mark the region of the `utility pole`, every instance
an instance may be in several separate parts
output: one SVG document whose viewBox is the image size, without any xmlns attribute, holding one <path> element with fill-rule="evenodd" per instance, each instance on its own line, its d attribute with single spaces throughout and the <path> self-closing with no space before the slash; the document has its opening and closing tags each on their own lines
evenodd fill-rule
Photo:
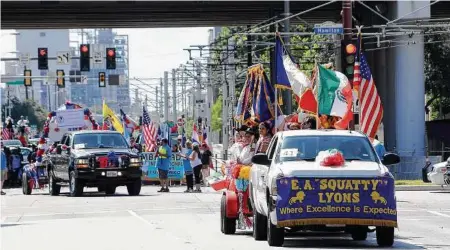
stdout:
<svg viewBox="0 0 450 250">
<path fill-rule="evenodd" d="M 173 121 L 176 122 L 177 122 L 177 113 L 176 96 L 176 70 L 174 69 L 172 69 L 172 98 L 173 102 L 172 107 L 173 111 Z"/>
<path fill-rule="evenodd" d="M 235 84 L 236 78 L 236 72 L 235 67 L 236 69 L 235 62 L 234 52 L 235 42 L 233 38 L 232 38 L 230 42 L 230 46 L 232 50 L 231 53 L 228 58 L 229 58 L 229 62 L 227 62 L 231 65 L 230 76 L 229 97 L 230 102 L 229 103 L 228 109 L 226 110 L 227 116 L 228 131 L 231 131 L 231 128 L 234 127 L 234 119 L 232 119 L 234 112 L 234 108 L 236 104 Z"/>
<path fill-rule="evenodd" d="M 252 61 L 252 45 L 253 37 L 251 35 L 247 35 L 247 66 L 248 67 L 252 66 L 253 62 Z M 247 25 L 247 29 L 250 30 L 251 28 L 251 26 L 249 25 Z"/>
<path fill-rule="evenodd" d="M 347 42 L 351 42 L 352 38 L 352 1 L 350 0 L 344 0 L 342 3 L 342 20 L 344 32 L 343 43 L 340 44 L 347 44 Z M 349 125 L 349 129 L 354 130 L 355 128 L 355 122 L 353 118 Z M 345 60 L 342 56 L 346 54 L 342 54 L 340 59 L 341 61 Z M 338 69 L 341 70 L 342 72 L 342 69 Z M 342 68 L 342 63 L 341 66 Z"/>
<path fill-rule="evenodd" d="M 197 117 L 194 116 L 194 120 L 196 120 L 199 116 L 200 118 L 200 105 L 197 105 L 197 100 L 202 100 L 201 95 L 201 66 L 199 61 L 193 61 L 196 62 L 196 72 L 197 70 L 196 79 L 196 84 L 195 91 L 196 99 L 195 97 L 196 102 L 194 104 L 197 108 L 196 107 L 197 113 Z"/>
<path fill-rule="evenodd" d="M 156 112 L 158 115 L 159 117 L 160 105 L 159 98 L 158 87 L 156 87 L 156 89 L 155 93 L 156 97 L 155 96 L 156 104 L 155 102 L 156 106 Z"/>
<path fill-rule="evenodd" d="M 292 91 L 290 90 L 282 90 L 283 102 L 284 106 L 283 104 L 284 113 L 288 115 L 292 113 Z M 285 17 L 288 17 L 290 14 L 290 2 L 289 0 L 285 0 L 284 3 L 284 7 Z M 286 19 L 284 22 L 284 32 L 290 32 L 290 19 Z M 284 41 L 285 45 L 290 43 L 290 39 L 289 35 L 284 37 Z"/>
<path fill-rule="evenodd" d="M 223 154 L 223 159 L 227 161 L 228 151 L 228 145 L 229 141 L 228 132 L 228 120 L 227 122 L 228 116 L 228 88 L 227 84 L 226 67 L 226 62 L 224 66 L 223 64 L 223 72 L 222 95 L 223 99 L 222 116 L 222 134 Z"/>
<path fill-rule="evenodd" d="M 207 112 L 206 117 L 207 115 L 206 127 L 207 125 L 207 131 L 210 139 L 209 142 L 211 142 L 211 137 L 212 113 L 212 107 L 214 103 L 213 102 L 213 93 L 212 86 L 211 67 L 213 66 L 208 66 L 208 73 L 207 90 L 207 99 L 206 97 Z"/>
<path fill-rule="evenodd" d="M 164 121 L 169 121 L 169 117 L 168 116 L 169 110 L 168 105 L 169 107 L 169 101 L 168 82 L 168 71 L 164 71 Z"/>
<path fill-rule="evenodd" d="M 182 114 L 183 114 L 188 115 L 184 113 L 186 112 L 187 114 L 186 108 L 186 84 L 184 78 L 184 73 L 185 69 L 183 68 L 181 72 L 181 77 L 182 93 Z"/>
</svg>

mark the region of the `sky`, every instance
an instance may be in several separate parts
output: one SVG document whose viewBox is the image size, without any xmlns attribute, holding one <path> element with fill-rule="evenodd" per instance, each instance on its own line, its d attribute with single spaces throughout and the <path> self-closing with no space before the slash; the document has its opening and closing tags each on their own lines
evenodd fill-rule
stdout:
<svg viewBox="0 0 450 250">
<path fill-rule="evenodd" d="M 155 78 L 163 77 L 165 71 L 170 71 L 188 60 L 189 56 L 188 52 L 182 50 L 192 45 L 205 45 L 208 41 L 208 30 L 211 27 L 205 27 L 201 28 L 171 28 L 149 29 L 116 29 L 117 34 L 125 34 L 129 35 L 129 57 L 130 77 Z M 16 36 L 11 34 L 15 32 L 14 30 L 1 30 L 0 57 L 15 57 L 15 55 L 7 52 L 16 51 L 15 42 Z M 1 70 L 3 71 L 4 67 L 2 62 Z"/>
</svg>

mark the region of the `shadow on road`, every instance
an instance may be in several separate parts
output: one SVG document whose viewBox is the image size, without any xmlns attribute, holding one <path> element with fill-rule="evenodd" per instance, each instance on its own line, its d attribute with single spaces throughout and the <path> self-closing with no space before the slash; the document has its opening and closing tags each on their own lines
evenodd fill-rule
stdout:
<svg viewBox="0 0 450 250">
<path fill-rule="evenodd" d="M 369 234 L 367 241 L 353 241 L 348 234 L 328 232 L 297 232 L 295 233 L 287 233 L 283 247 L 288 248 L 312 248 L 335 249 L 385 249 L 380 247 L 376 244 L 375 233 Z M 396 237 L 393 248 L 401 249 L 425 249 L 424 247 L 406 242 L 403 240 L 413 240 L 414 237 Z M 252 238 L 252 231 L 237 231 L 235 235 L 240 237 L 245 236 Z M 440 246 L 433 246 L 437 248 L 450 249 L 450 245 Z M 393 249 L 391 248 L 385 248 L 388 249 Z"/>
</svg>

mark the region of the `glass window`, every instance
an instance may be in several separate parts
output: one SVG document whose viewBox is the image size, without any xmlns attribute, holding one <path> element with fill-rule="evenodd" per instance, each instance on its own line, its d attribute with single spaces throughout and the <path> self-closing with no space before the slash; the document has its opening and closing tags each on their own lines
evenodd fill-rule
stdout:
<svg viewBox="0 0 450 250">
<path fill-rule="evenodd" d="M 121 134 L 109 133 L 103 133 L 95 134 L 89 133 L 87 134 L 78 134 L 74 136 L 74 147 L 77 148 L 87 148 L 85 149 L 92 148 L 128 148 L 128 144 L 124 138 Z"/>
<path fill-rule="evenodd" d="M 303 160 L 310 161 L 314 161 L 319 152 L 331 149 L 337 149 L 342 152 L 345 159 L 349 161 L 354 160 L 378 162 L 378 160 L 371 144 L 366 137 L 342 136 L 330 136 L 293 136 L 285 137 L 281 146 L 280 161 L 298 161 Z"/>
</svg>

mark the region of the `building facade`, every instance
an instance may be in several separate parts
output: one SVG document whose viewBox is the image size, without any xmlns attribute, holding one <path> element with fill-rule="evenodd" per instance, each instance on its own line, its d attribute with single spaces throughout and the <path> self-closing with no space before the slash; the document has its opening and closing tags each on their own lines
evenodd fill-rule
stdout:
<svg viewBox="0 0 450 250">
<path fill-rule="evenodd" d="M 38 70 L 38 65 L 37 60 L 32 59 L 26 64 L 20 64 L 19 61 L 9 61 L 5 62 L 5 70 L 2 76 L 2 82 L 17 81 L 23 81 L 23 73 L 26 68 L 32 70 L 32 87 L 28 89 L 27 94 L 24 85 L 7 85 L 4 90 L 5 99 L 2 101 L 6 104 L 8 95 L 11 99 L 15 97 L 21 100 L 25 100 L 27 96 L 48 110 L 54 109 L 66 101 L 71 98 L 70 87 L 70 83 L 65 84 L 70 88 L 60 89 L 56 86 L 56 70 L 61 69 L 66 72 L 70 69 L 70 65 L 58 65 L 56 60 L 49 59 L 48 64 L 49 70 Z M 16 35 L 16 55 L 29 53 L 30 58 L 37 58 L 38 54 L 38 48 L 48 48 L 48 58 L 55 58 L 58 51 L 70 51 L 69 42 L 69 30 L 44 30 L 20 30 Z"/>
</svg>

